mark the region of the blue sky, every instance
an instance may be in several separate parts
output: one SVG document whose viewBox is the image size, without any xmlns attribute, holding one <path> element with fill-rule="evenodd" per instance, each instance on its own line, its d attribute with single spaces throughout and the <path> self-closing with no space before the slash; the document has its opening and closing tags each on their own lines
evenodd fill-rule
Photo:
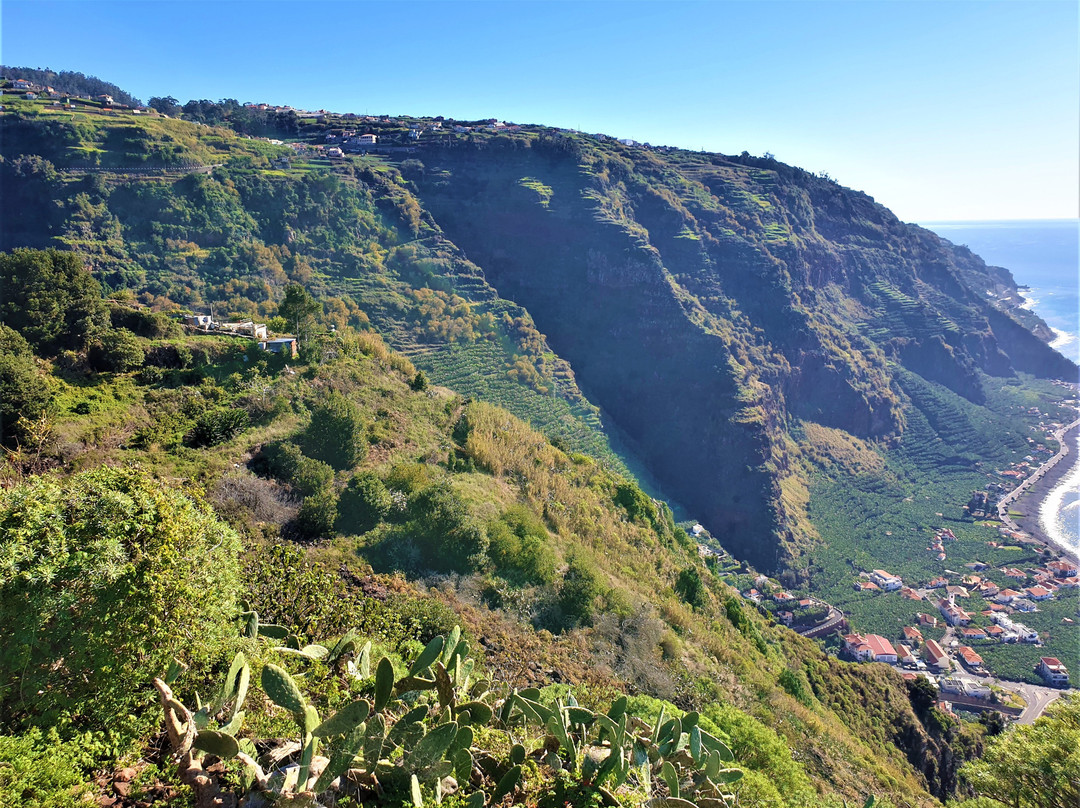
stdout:
<svg viewBox="0 0 1080 808">
<path fill-rule="evenodd" d="M 144 100 L 155 95 L 280 103 L 310 109 L 473 118 L 494 117 L 521 123 L 542 123 L 709 151 L 765 153 L 867 192 L 908 221 L 1077 217 L 1080 174 L 1080 56 L 1077 3 L 1072 0 L 1016 2 L 624 2 L 328 2 L 58 2 L 1 0 L 2 63 L 83 71 L 116 83 Z"/>
</svg>

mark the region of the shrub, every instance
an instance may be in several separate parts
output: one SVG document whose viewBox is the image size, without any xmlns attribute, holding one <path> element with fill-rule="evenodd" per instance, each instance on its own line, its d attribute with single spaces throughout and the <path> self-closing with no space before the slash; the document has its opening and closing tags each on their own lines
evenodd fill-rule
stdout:
<svg viewBox="0 0 1080 808">
<path fill-rule="evenodd" d="M 313 494 L 330 486 L 333 481 L 333 469 L 325 463 L 305 456 L 298 446 L 290 442 L 278 442 L 265 446 L 256 466 L 262 466 L 270 474 L 292 485 L 306 496 Z"/>
<path fill-rule="evenodd" d="M 705 588 L 697 568 L 689 567 L 680 571 L 675 583 L 675 591 L 681 599 L 694 608 L 701 608 L 707 603 Z"/>
<path fill-rule="evenodd" d="M 83 739 L 63 742 L 54 728 L 45 733 L 35 727 L 16 737 L 0 736 L 0 805 L 13 806 L 39 806 L 51 808 L 75 808 L 86 805 L 90 788 L 81 773 L 94 765 L 94 755 L 89 752 Z"/>
<path fill-rule="evenodd" d="M 46 726 L 73 724 L 80 728 L 103 729 L 153 700 L 147 683 L 177 656 L 193 666 L 219 660 L 236 610 L 238 536 L 207 508 L 166 485 L 132 471 L 104 468 L 68 478 L 40 477 L 5 494 L 0 502 L 0 623 L 6 636 L 0 647 L 0 720 L 20 719 Z"/>
<path fill-rule="evenodd" d="M 420 545 L 424 553 L 425 564 L 431 568 L 442 571 L 468 572 L 482 566 L 487 560 L 488 538 L 483 528 L 475 522 L 464 505 L 446 484 L 436 484 L 423 489 L 409 502 L 409 513 L 411 517 L 407 530 Z"/>
<path fill-rule="evenodd" d="M 411 389 L 418 392 L 422 392 L 427 390 L 429 386 L 429 382 L 427 377 L 422 370 L 418 370 L 410 383 Z"/>
<path fill-rule="evenodd" d="M 29 345 L 18 333 L 4 325 L 0 325 L 0 442 L 11 443 L 18 435 L 17 425 L 21 416 L 31 420 L 38 418 L 46 410 L 50 399 L 48 385 L 37 369 Z"/>
<path fill-rule="evenodd" d="M 577 625 L 591 623 L 594 615 L 596 599 L 603 591 L 598 572 L 590 562 L 580 555 L 575 555 L 570 559 L 568 568 L 560 587 L 558 601 L 562 614 L 564 628 Z"/>
<path fill-rule="evenodd" d="M 304 446 L 311 457 L 325 462 L 337 469 L 353 468 L 363 460 L 367 451 L 367 425 L 358 406 L 340 393 L 333 392 L 313 407 L 311 421 L 304 438 Z"/>
<path fill-rule="evenodd" d="M 335 525 L 338 517 L 338 499 L 336 493 L 329 488 L 325 488 L 305 497 L 296 519 L 296 526 L 304 538 L 321 538 L 332 534 Z"/>
<path fill-rule="evenodd" d="M 549 537 L 543 525 L 533 512 L 522 506 L 514 506 L 488 526 L 489 554 L 500 575 L 513 583 L 526 584 L 545 584 L 554 582 L 556 561 L 555 554 L 548 545 Z"/>
<path fill-rule="evenodd" d="M 245 410 L 220 408 L 206 412 L 199 416 L 194 426 L 187 436 L 186 441 L 189 445 L 197 448 L 216 445 L 227 441 L 245 429 L 249 423 L 249 418 Z"/>
<path fill-rule="evenodd" d="M 339 502 L 339 524 L 343 532 L 363 533 L 373 528 L 389 514 L 393 504 L 389 491 L 380 479 L 373 473 L 367 472 L 355 475 L 342 493 Z"/>
<path fill-rule="evenodd" d="M 637 522 L 646 522 L 655 523 L 657 519 L 656 507 L 652 500 L 634 484 L 628 482 L 617 485 L 614 502 L 625 510 L 630 519 Z"/>
<path fill-rule="evenodd" d="M 107 332 L 91 345 L 88 355 L 88 361 L 94 370 L 121 373 L 129 372 L 141 368 L 145 361 L 145 351 L 141 340 L 129 331 L 122 329 L 114 329 Z"/>
</svg>

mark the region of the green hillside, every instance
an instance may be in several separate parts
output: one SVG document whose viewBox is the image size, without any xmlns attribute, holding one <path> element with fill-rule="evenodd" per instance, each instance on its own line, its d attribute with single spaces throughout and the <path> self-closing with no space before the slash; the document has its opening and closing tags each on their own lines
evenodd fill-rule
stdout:
<svg viewBox="0 0 1080 808">
<path fill-rule="evenodd" d="M 283 760 L 337 774 L 307 784 L 338 804 L 614 804 L 783 805 L 932 804 L 974 793 L 959 773 L 998 726 L 957 719 L 935 708 L 924 687 L 881 665 L 853 665 L 787 629 L 737 592 L 763 568 L 797 593 L 813 592 L 846 610 L 854 627 L 893 636 L 921 605 L 851 589 L 858 573 L 883 565 L 921 585 L 944 569 L 923 547 L 938 527 L 956 530 L 947 565 L 1022 563 L 1035 555 L 989 544 L 999 533 L 963 510 L 971 494 L 1046 440 L 1046 424 L 1069 416 L 1057 380 L 1077 370 L 1026 329 L 1032 315 L 994 309 L 975 281 L 1008 285 L 1012 279 L 828 180 L 767 160 L 639 149 L 540 127 L 438 134 L 411 150 L 331 158 L 323 147 L 354 122 L 307 121 L 288 145 L 160 115 L 4 95 L 0 248 L 0 481 L 0 622 L 8 632 L 0 664 L 0 802 L 62 806 L 116 793 L 123 804 L 199 804 L 220 792 L 309 798 L 270 769 Z M 212 312 L 218 323 L 251 319 L 299 340 L 297 357 L 271 354 L 246 337 L 180 327 L 180 314 Z M 657 492 L 708 529 L 728 552 L 706 562 Z M 1050 650 L 1068 657 L 1066 614 L 1074 596 L 1033 619 Z M 389 144 L 409 149 L 409 120 L 365 121 Z M 1004 674 L 1030 675 L 1012 649 L 979 649 Z"/>
</svg>

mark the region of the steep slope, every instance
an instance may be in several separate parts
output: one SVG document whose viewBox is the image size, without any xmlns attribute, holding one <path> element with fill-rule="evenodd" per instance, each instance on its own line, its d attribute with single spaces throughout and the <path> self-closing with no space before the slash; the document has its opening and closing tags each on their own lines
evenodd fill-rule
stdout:
<svg viewBox="0 0 1080 808">
<path fill-rule="evenodd" d="M 986 400 L 981 375 L 1076 378 L 1076 367 L 1017 322 L 1011 311 L 995 309 L 984 291 L 1008 281 L 969 252 L 899 220 L 868 197 L 775 161 L 628 148 L 609 142 L 542 131 L 525 139 L 498 138 L 466 148 L 426 150 L 421 196 L 439 224 L 485 271 L 498 290 L 528 308 L 557 351 L 570 361 L 585 392 L 625 430 L 652 471 L 733 550 L 765 569 L 778 569 L 812 530 L 785 501 L 782 482 L 792 473 L 787 431 L 797 418 L 837 428 L 859 437 L 891 441 L 903 434 L 905 407 L 911 406 L 889 365 L 894 362 L 980 405 Z"/>
<path fill-rule="evenodd" d="M 248 350 L 234 338 L 168 333 L 149 338 L 128 337 L 143 353 L 123 371 L 95 371 L 90 359 L 71 352 L 52 362 L 39 358 L 34 371 L 53 389 L 52 436 L 31 452 L 12 454 L 3 468 L 6 483 L 49 466 L 56 472 L 0 495 L 0 542 L 16 555 L 42 531 L 21 529 L 30 517 L 67 525 L 53 511 L 87 507 L 84 497 L 64 498 L 68 473 L 104 465 L 131 470 L 72 476 L 71 488 L 119 477 L 146 488 L 207 500 L 243 539 L 243 575 L 223 594 L 314 642 L 353 630 L 400 655 L 461 619 L 489 677 L 517 687 L 558 682 L 594 704 L 625 689 L 643 709 L 694 709 L 722 729 L 749 775 L 738 790 L 742 801 L 805 807 L 885 793 L 903 805 L 930 805 L 956 788 L 950 771 L 939 771 L 934 761 L 980 741 L 980 730 L 936 723 L 917 714 L 904 684 L 890 669 L 840 664 L 741 600 L 698 556 L 696 546 L 630 481 L 617 477 L 583 455 L 565 453 L 504 410 L 441 390 L 415 391 L 411 365 L 372 334 L 346 328 L 308 363 Z M 59 689 L 64 733 L 98 732 L 120 723 L 110 709 L 129 710 L 134 717 L 112 736 L 109 750 L 147 743 L 159 721 L 146 690 L 101 673 L 106 687 L 125 697 L 121 708 L 79 709 L 82 696 Z M 232 613 L 217 621 L 222 659 L 207 660 L 207 648 L 186 641 L 185 623 L 170 626 L 171 650 L 193 666 L 186 687 L 195 688 L 239 646 L 260 664 L 288 660 L 237 637 Z M 17 734 L 55 720 L 46 702 L 9 692 L 0 702 L 0 732 Z M 304 689 L 336 707 L 358 691 L 317 666 L 305 676 Z M 21 586 L 62 598 L 48 575 L 11 575 L 0 575 L 6 605 L 16 609 Z M 263 706 L 252 705 L 242 738 L 292 731 Z M 146 326 L 161 322 L 144 308 L 112 305 L 112 320 Z M 73 555 L 64 570 L 74 576 L 79 564 L 109 566 L 109 546 Z M 34 671 L 50 683 L 68 673 L 43 650 L 33 655 Z M 145 525 L 118 521 L 115 529 L 137 549 Z M 156 657 L 140 661 L 136 679 L 147 680 L 168 655 L 158 647 Z M 25 659 L 0 660 L 0 675 L 22 677 Z M 82 623 L 70 642 L 109 644 Z M 94 746 L 95 767 L 117 764 L 111 753 Z M 106 489 L 95 493 L 122 509 L 130 500 Z M 102 325 L 93 338 L 108 344 L 115 329 Z M 214 431 L 228 412 L 246 416 Z M 124 643 L 139 643 L 136 626 L 124 634 Z M 531 787 L 548 788 L 549 775 L 539 774 Z M 91 515 L 77 513 L 81 531 Z"/>
</svg>

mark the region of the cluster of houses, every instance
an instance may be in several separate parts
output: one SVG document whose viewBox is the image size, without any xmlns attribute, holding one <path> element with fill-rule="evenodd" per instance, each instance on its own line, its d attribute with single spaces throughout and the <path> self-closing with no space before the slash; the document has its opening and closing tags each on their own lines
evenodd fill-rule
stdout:
<svg viewBox="0 0 1080 808">
<path fill-rule="evenodd" d="M 222 335 L 242 337 L 254 340 L 261 349 L 270 353 L 281 354 L 294 358 L 298 355 L 298 340 L 294 337 L 283 337 L 271 338 L 266 325 L 249 321 L 236 323 L 216 321 L 212 315 L 200 315 L 196 314 L 183 316 L 183 324 L 193 330 Z"/>
<path fill-rule="evenodd" d="M 927 551 L 933 554 L 938 561 L 944 561 L 947 556 L 944 547 L 944 541 L 956 541 L 956 535 L 949 529 L 945 528 L 936 530 L 930 543 L 927 548 Z"/>
</svg>

